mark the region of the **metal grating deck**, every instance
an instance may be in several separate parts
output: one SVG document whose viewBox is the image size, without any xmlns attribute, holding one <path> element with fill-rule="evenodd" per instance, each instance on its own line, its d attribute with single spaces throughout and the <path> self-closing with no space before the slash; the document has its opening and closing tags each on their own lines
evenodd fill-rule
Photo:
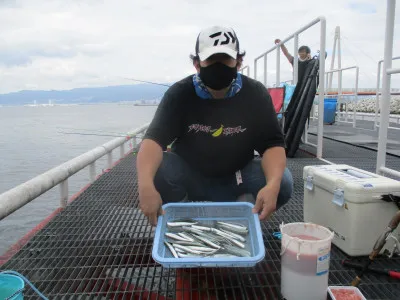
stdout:
<svg viewBox="0 0 400 300">
<path fill-rule="evenodd" d="M 297 157 L 288 161 L 288 166 L 292 171 L 295 182 L 295 188 L 293 199 L 267 222 L 262 223 L 263 234 L 266 251 L 265 259 L 253 268 L 195 269 L 174 270 L 164 269 L 152 260 L 151 256 L 153 231 L 138 209 L 135 163 L 135 155 L 129 155 L 109 172 L 104 174 L 43 229 L 39 232 L 9 261 L 1 268 L 19 271 L 28 278 L 50 299 L 198 299 L 280 299 L 280 241 L 273 237 L 272 233 L 278 230 L 280 223 L 302 221 L 303 211 L 303 191 L 302 172 L 304 166 L 322 163 L 307 152 L 298 151 Z M 341 163 L 347 160 L 353 165 L 371 170 L 374 153 L 370 150 L 366 150 L 325 139 L 326 158 Z M 359 287 L 368 299 L 400 299 L 400 282 L 380 275 L 367 274 Z M 330 269 L 330 285 L 348 285 L 356 275 L 355 271 L 341 267 L 341 261 L 347 256 L 333 246 Z M 373 265 L 400 271 L 400 257 L 389 260 L 380 258 Z M 27 289 L 25 293 L 26 299 L 37 299 L 32 290 Z M 400 167 L 400 158 L 393 158 L 393 164 Z"/>
</svg>

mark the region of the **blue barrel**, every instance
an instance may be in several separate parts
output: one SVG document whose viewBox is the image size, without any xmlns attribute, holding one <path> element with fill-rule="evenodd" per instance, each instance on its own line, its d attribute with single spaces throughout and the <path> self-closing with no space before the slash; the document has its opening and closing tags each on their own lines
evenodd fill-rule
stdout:
<svg viewBox="0 0 400 300">
<path fill-rule="evenodd" d="M 22 290 L 24 287 L 24 282 L 22 279 L 17 276 L 6 274 L 0 274 L 0 299 L 5 299 L 11 296 L 10 300 L 22 300 L 23 298 Z"/>
<path fill-rule="evenodd" d="M 327 124 L 333 124 L 335 123 L 336 107 L 337 103 L 337 99 L 327 98 L 325 98 L 324 101 L 324 123 Z"/>
</svg>

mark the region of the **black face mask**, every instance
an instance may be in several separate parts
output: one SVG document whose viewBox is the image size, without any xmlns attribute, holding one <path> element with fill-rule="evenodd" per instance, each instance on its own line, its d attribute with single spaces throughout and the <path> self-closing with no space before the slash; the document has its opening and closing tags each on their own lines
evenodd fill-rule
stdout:
<svg viewBox="0 0 400 300">
<path fill-rule="evenodd" d="M 237 76 L 237 67 L 230 67 L 220 62 L 216 62 L 206 67 L 200 67 L 200 75 L 199 73 L 200 78 L 206 86 L 214 90 L 220 90 L 228 87 Z"/>
</svg>

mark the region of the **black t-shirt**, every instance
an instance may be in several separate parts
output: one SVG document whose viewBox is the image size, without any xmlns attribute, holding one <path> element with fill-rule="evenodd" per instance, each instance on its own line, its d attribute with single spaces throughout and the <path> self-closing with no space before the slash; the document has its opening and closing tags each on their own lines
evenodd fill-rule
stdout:
<svg viewBox="0 0 400 300">
<path fill-rule="evenodd" d="M 308 64 L 310 60 L 308 60 L 302 61 L 298 60 L 298 83 L 301 83 L 303 77 L 306 70 Z M 293 56 L 290 62 L 293 66 L 294 62 L 294 59 Z"/>
<path fill-rule="evenodd" d="M 165 94 L 146 133 L 145 138 L 155 140 L 164 150 L 174 140 L 172 151 L 179 155 L 192 167 L 205 176 L 214 177 L 229 175 L 241 169 L 254 158 L 254 149 L 261 155 L 270 147 L 279 146 L 284 147 L 284 140 L 270 96 L 266 88 L 259 82 L 242 75 L 242 88 L 234 97 L 220 99 L 201 99 L 196 93 L 190 76 L 174 84 Z"/>
</svg>

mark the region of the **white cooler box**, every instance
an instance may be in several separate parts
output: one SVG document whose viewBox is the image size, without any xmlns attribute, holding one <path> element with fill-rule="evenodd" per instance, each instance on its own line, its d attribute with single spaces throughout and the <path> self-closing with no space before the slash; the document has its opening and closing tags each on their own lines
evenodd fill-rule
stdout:
<svg viewBox="0 0 400 300">
<path fill-rule="evenodd" d="M 381 195 L 393 194 L 400 195 L 400 181 L 398 181 L 346 165 L 321 165 L 319 166 L 306 166 L 303 171 L 304 187 L 304 222 L 312 222 L 327 227 L 335 233 L 333 242 L 336 246 L 349 255 L 354 256 L 367 255 L 371 253 L 375 242 L 384 231 L 392 218 L 399 209 L 394 202 L 386 202 L 380 199 Z M 383 249 L 393 250 L 395 242 L 390 238 Z M 399 227 L 394 233 L 394 237 L 400 238 Z"/>
</svg>

